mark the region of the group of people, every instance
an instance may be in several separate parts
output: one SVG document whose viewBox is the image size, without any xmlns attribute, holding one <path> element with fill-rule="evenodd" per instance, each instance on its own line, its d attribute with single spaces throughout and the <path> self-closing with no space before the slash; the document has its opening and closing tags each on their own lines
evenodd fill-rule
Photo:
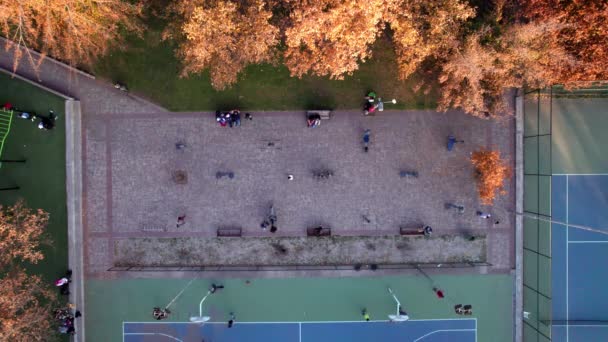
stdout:
<svg viewBox="0 0 608 342">
<path fill-rule="evenodd" d="M 44 130 L 50 130 L 54 128 L 57 117 L 53 110 L 49 110 L 48 116 L 39 115 L 34 112 L 26 111 L 22 111 L 13 106 L 11 103 L 5 103 L 2 108 L 5 110 L 10 110 L 16 112 L 18 117 L 22 119 L 29 120 L 36 124 L 37 121 L 37 128 Z"/>
<path fill-rule="evenodd" d="M 75 318 L 82 317 L 81 313 L 77 309 L 72 315 L 72 304 L 68 304 L 68 307 L 54 310 L 55 319 L 59 322 L 59 326 L 58 330 L 60 334 L 69 334 L 73 335 L 75 332 L 74 322 Z"/>
<path fill-rule="evenodd" d="M 153 310 L 153 317 L 157 320 L 162 320 L 168 318 L 168 317 L 171 312 L 170 310 L 166 308 L 154 307 Z"/>
<path fill-rule="evenodd" d="M 226 112 L 216 111 L 216 120 L 222 128 L 227 126 L 232 127 L 237 127 L 241 125 L 241 115 L 240 110 L 236 109 Z M 245 119 L 250 120 L 254 119 L 250 113 L 245 113 Z"/>
</svg>

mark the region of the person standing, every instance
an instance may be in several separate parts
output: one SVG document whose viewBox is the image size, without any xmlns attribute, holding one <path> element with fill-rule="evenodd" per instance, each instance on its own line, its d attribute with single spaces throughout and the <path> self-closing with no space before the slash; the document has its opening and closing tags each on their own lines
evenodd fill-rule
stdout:
<svg viewBox="0 0 608 342">
<path fill-rule="evenodd" d="M 370 321 L 370 317 L 369 313 L 368 313 L 366 308 L 364 308 L 361 313 L 363 317 L 364 320 L 366 321 Z"/>
</svg>

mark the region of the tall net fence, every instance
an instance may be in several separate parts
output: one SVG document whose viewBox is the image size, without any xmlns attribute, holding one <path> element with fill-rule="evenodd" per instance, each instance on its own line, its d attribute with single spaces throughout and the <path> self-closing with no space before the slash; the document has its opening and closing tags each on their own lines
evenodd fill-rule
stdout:
<svg viewBox="0 0 608 342">
<path fill-rule="evenodd" d="M 553 93 L 552 89 L 546 90 L 536 90 L 526 93 L 524 97 L 524 212 L 530 215 L 524 217 L 523 265 L 524 269 L 523 286 L 523 304 L 525 313 L 524 326 L 524 341 L 529 342 L 551 341 L 551 314 L 552 310 L 551 289 L 551 188 L 552 162 L 551 158 L 552 114 L 551 100 Z"/>
</svg>

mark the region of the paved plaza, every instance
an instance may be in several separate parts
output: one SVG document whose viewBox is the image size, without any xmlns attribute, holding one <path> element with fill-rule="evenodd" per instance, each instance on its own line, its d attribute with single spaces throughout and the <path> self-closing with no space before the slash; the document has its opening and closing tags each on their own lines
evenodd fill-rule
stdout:
<svg viewBox="0 0 608 342">
<path fill-rule="evenodd" d="M 307 128 L 303 112 L 253 112 L 254 118 L 235 128 L 219 127 L 212 113 L 165 113 L 106 115 L 85 115 L 83 122 L 85 237 L 86 266 L 89 273 L 101 274 L 114 265 L 116 241 L 135 238 L 214 237 L 218 228 L 237 227 L 242 229 L 244 237 L 261 237 L 274 235 L 261 229 L 259 224 L 267 217 L 271 204 L 275 208 L 278 219 L 276 236 L 306 236 L 306 229 L 322 225 L 332 229 L 332 235 L 397 235 L 400 226 L 431 225 L 436 235 L 487 235 L 487 260 L 497 270 L 508 271 L 513 264 L 512 218 L 513 187 L 511 181 L 492 209 L 479 206 L 469 154 L 480 147 L 496 148 L 512 162 L 513 158 L 513 122 L 480 120 L 458 112 L 438 113 L 431 111 L 386 111 L 374 117 L 365 117 L 359 112 L 337 111 L 318 128 Z M 450 133 L 465 141 L 450 152 L 446 150 L 446 138 Z M 501 223 L 479 218 L 474 214 L 477 209 L 490 210 Z M 371 145 L 368 154 L 363 151 L 362 136 L 365 129 L 372 129 Z M 333 170 L 332 178 L 319 180 L 314 178 L 314 171 Z M 465 206 L 465 213 L 444 209 L 446 201 Z M 187 173 L 185 184 L 177 184 L 172 177 L 177 170 Z M 419 178 L 403 178 L 398 174 L 403 170 L 418 171 Z M 233 172 L 234 178 L 216 178 L 217 172 Z M 186 214 L 186 224 L 176 227 L 177 217 Z M 186 144 L 185 149 L 176 149 L 176 143 Z"/>
</svg>

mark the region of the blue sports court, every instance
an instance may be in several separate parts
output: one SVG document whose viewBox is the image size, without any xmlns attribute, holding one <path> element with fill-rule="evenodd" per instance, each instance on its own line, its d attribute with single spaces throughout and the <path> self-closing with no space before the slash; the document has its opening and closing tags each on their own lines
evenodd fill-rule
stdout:
<svg viewBox="0 0 608 342">
<path fill-rule="evenodd" d="M 608 197 L 608 174 L 563 174 L 552 177 L 552 236 L 552 288 L 553 312 L 552 341 L 560 342 L 579 341 L 591 342 L 598 341 L 608 341 L 608 312 L 608 292 L 605 287 L 608 282 L 608 272 L 605 267 L 608 256 L 608 235 L 597 232 L 584 230 L 584 226 L 608 232 Z M 581 225 L 583 229 L 572 227 L 572 225 Z M 556 220 L 565 224 L 555 223 Z"/>
<path fill-rule="evenodd" d="M 236 322 L 232 328 L 228 328 L 226 322 L 197 323 L 123 322 L 123 342 L 241 342 L 245 341 L 258 342 L 334 342 L 338 341 L 361 342 L 393 341 L 408 342 L 477 342 L 477 319 L 411 320 L 404 322 L 372 321 L 320 322 L 268 322 Z"/>
</svg>

